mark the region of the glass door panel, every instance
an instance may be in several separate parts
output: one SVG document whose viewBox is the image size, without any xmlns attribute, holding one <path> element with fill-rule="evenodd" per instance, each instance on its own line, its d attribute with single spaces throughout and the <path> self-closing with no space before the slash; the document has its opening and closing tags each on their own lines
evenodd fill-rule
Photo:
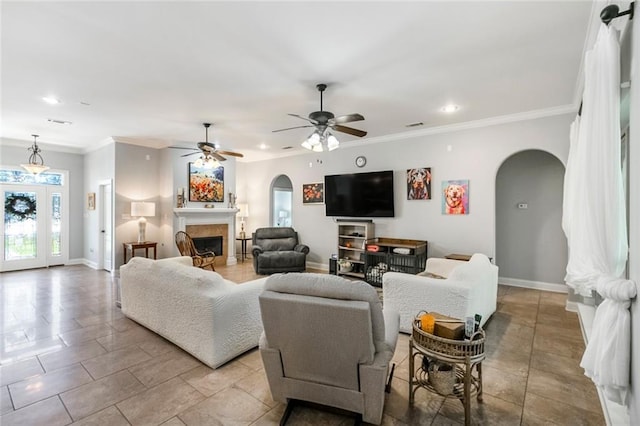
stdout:
<svg viewBox="0 0 640 426">
<path fill-rule="evenodd" d="M 62 236 L 61 232 L 62 226 L 62 208 L 61 204 L 62 198 L 60 193 L 53 193 L 51 197 L 50 226 L 51 224 L 50 240 L 50 256 L 54 257 L 58 257 L 62 255 Z"/>
<path fill-rule="evenodd" d="M 46 238 L 47 220 L 46 192 L 45 188 L 23 185 L 6 185 L 1 188 L 2 197 L 4 202 L 2 229 L 2 240 L 3 246 L 0 270 L 4 271 L 39 267 L 46 266 Z"/>
<path fill-rule="evenodd" d="M 4 229 L 5 241 L 4 260 L 10 260 L 33 259 L 37 258 L 37 217 L 38 213 L 37 208 L 37 194 L 34 192 L 16 192 L 6 191 L 4 195 L 5 214 Z"/>
</svg>

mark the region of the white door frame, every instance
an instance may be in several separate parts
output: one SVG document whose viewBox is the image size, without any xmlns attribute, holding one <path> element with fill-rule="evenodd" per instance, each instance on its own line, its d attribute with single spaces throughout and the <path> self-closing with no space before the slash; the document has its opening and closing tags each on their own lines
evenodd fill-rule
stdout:
<svg viewBox="0 0 640 426">
<path fill-rule="evenodd" d="M 101 270 L 104 269 L 113 273 L 114 258 L 113 260 L 114 250 L 114 240 L 113 236 L 114 226 L 114 196 L 113 181 L 109 179 L 107 180 L 102 180 L 98 182 L 98 200 L 101 201 L 97 203 L 98 207 L 98 240 L 97 269 Z M 105 243 L 104 222 L 106 217 L 110 218 L 110 229 L 111 233 L 110 237 L 111 245 L 111 265 L 105 265 L 104 256 L 105 258 Z M 105 186 L 111 186 L 111 195 L 110 212 L 106 212 L 104 200 L 105 192 Z"/>
</svg>

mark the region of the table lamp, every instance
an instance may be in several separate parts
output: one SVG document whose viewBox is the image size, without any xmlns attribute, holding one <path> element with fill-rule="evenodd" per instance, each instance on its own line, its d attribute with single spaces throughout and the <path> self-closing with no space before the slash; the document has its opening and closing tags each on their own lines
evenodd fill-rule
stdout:
<svg viewBox="0 0 640 426">
<path fill-rule="evenodd" d="M 238 214 L 241 219 L 241 225 L 240 238 L 246 238 L 246 235 L 244 225 L 245 218 L 247 218 L 249 214 L 249 210 L 248 205 L 247 203 L 238 203 L 237 206 L 239 210 Z"/>
<path fill-rule="evenodd" d="M 155 216 L 155 202 L 131 202 L 131 217 L 139 216 L 138 225 L 138 243 L 146 242 L 145 234 L 147 221 L 145 217 Z"/>
</svg>

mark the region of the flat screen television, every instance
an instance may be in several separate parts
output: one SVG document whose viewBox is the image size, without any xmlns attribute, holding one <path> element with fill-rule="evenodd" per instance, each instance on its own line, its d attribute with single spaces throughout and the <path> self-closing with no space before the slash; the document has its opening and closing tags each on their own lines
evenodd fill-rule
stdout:
<svg viewBox="0 0 640 426">
<path fill-rule="evenodd" d="M 394 217 L 394 194 L 393 171 L 379 171 L 377 172 L 331 175 L 325 175 L 324 182 L 326 216 L 359 217 Z"/>
</svg>

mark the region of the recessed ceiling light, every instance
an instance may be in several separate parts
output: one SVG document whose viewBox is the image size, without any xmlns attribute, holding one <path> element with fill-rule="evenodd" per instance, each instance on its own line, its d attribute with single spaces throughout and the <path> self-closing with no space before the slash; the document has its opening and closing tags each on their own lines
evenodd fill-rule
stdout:
<svg viewBox="0 0 640 426">
<path fill-rule="evenodd" d="M 451 113 L 456 112 L 459 108 L 459 106 L 454 104 L 448 104 L 450 105 L 446 105 L 441 108 L 441 111 L 447 113 Z"/>
<path fill-rule="evenodd" d="M 47 103 L 52 105 L 59 104 L 60 104 L 60 100 L 57 99 L 53 97 L 43 97 L 42 100 Z"/>
<path fill-rule="evenodd" d="M 264 150 L 268 148 L 268 147 L 265 143 L 261 143 L 259 146 L 259 148 Z"/>
</svg>

